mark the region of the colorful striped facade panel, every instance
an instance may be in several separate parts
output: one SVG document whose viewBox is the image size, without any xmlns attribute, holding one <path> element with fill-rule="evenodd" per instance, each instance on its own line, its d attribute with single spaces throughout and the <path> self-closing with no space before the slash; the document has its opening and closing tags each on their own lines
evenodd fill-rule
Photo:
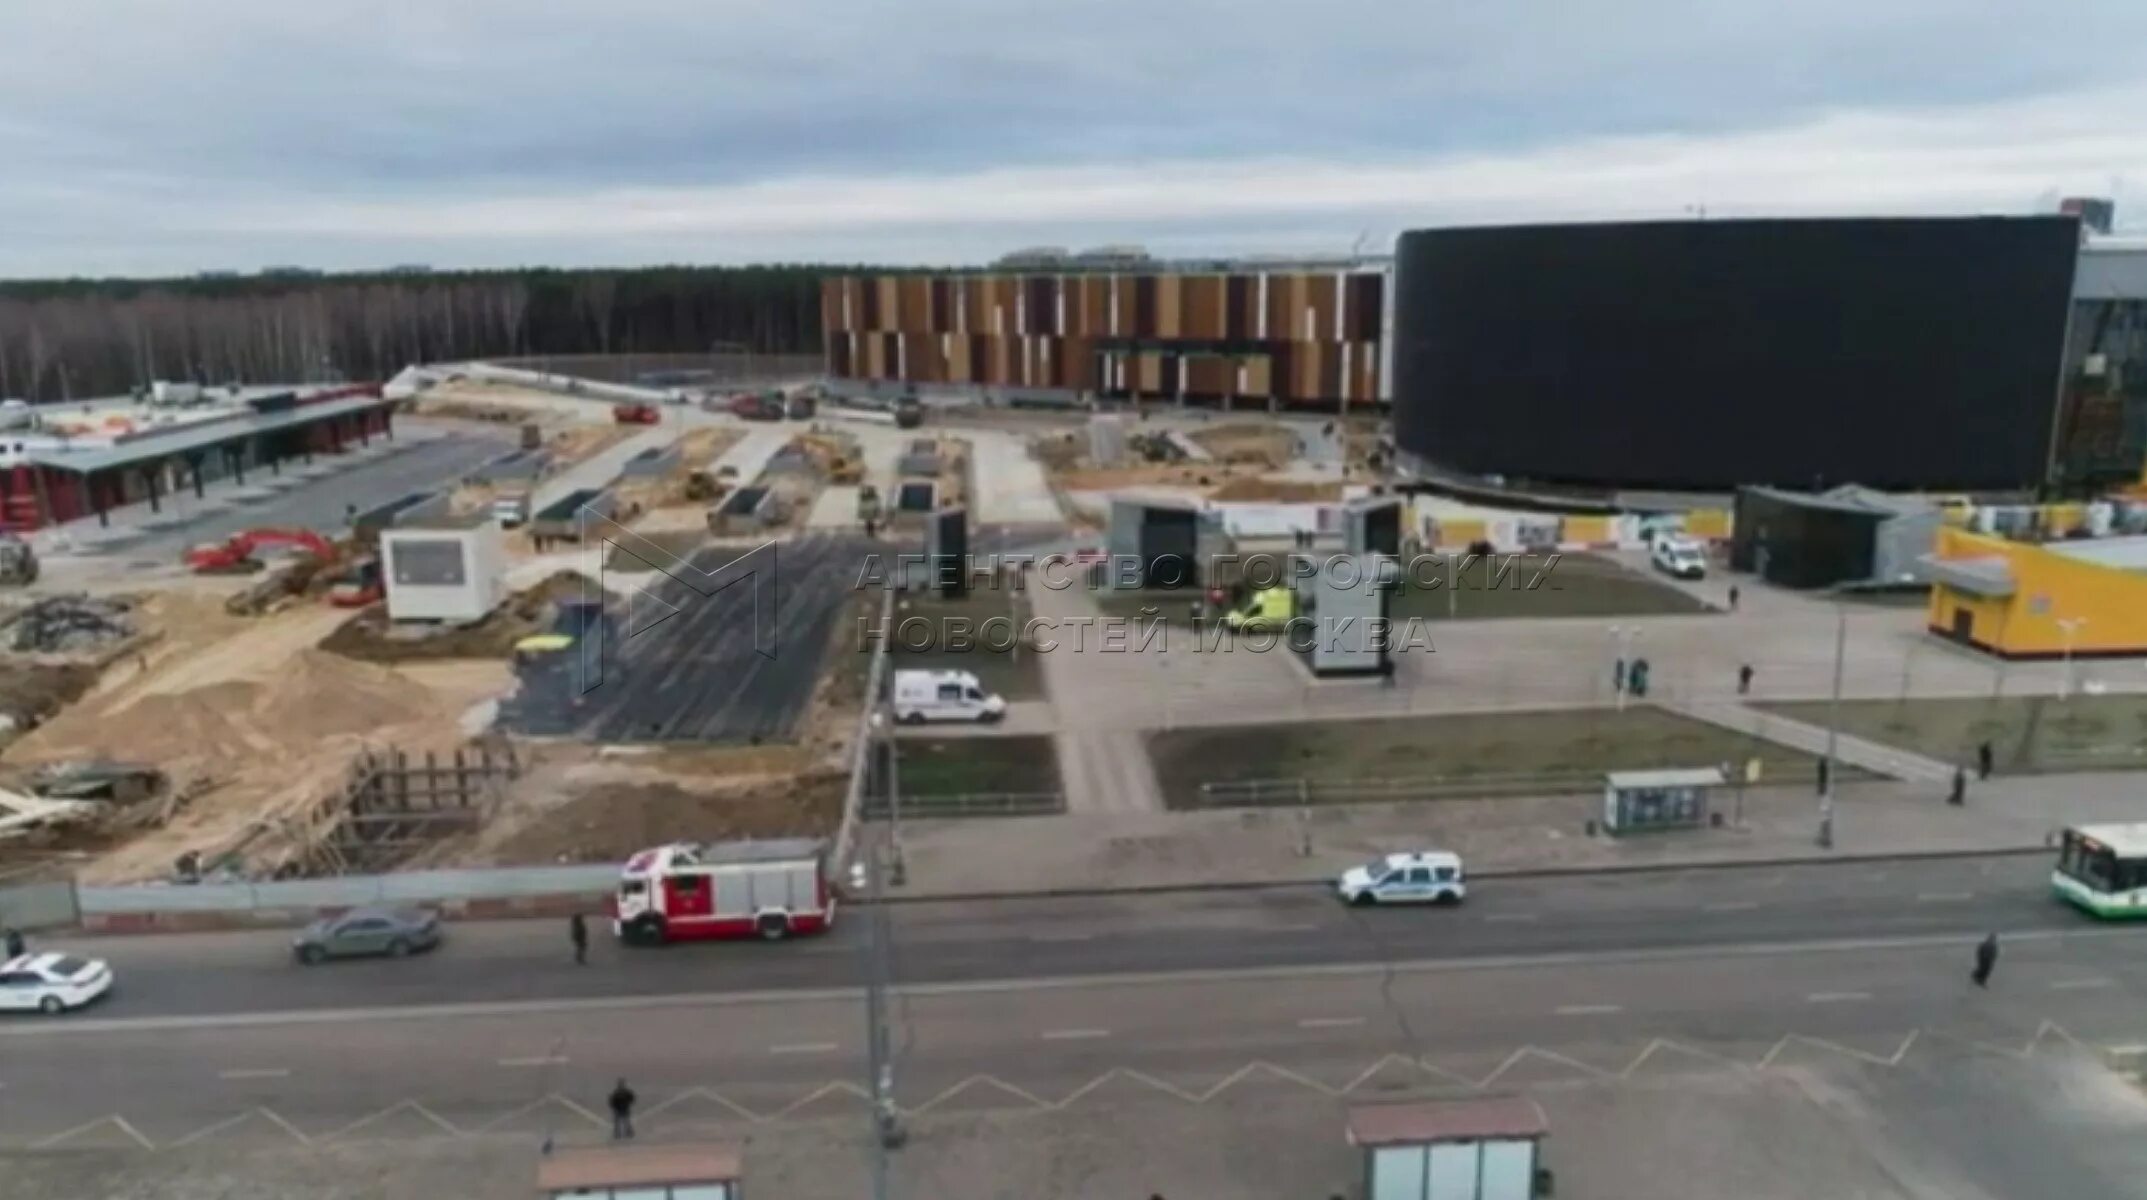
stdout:
<svg viewBox="0 0 2147 1200">
<path fill-rule="evenodd" d="M 832 377 L 940 384 L 1063 389 L 1148 397 L 1275 399 L 1294 404 L 1370 403 L 1382 400 L 1381 347 L 1386 313 L 1386 279 L 1377 272 L 1136 273 L 907 275 L 844 277 L 823 281 L 820 300 L 828 371 Z"/>
</svg>

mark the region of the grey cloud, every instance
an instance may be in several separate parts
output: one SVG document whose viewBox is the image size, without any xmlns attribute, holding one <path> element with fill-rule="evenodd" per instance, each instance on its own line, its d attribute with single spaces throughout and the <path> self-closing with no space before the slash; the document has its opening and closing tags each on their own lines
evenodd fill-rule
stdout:
<svg viewBox="0 0 2147 1200">
<path fill-rule="evenodd" d="M 993 0 L 725 0 L 623 0 L 579 7 L 487 0 L 292 3 L 288 0 L 90 0 L 69 6 L 18 1 L 7 22 L 10 70 L 0 77 L 0 209 L 54 247 L 91 240 L 87 215 L 135 226 L 96 231 L 119 243 L 151 241 L 167 193 L 200 210 L 233 195 L 465 198 L 634 186 L 736 185 L 792 176 L 945 176 L 996 168 L 1287 158 L 1374 164 L 1452 154 L 1519 153 L 1597 138 L 1778 128 L 1837 112 L 1986 104 L 2139 81 L 2137 56 L 2093 51 L 2147 41 L 2147 8 L 2133 0 L 2081 0 L 2058 26 L 2001 0 L 1646 0 L 1400 5 L 1387 1 L 1090 0 L 1020 7 Z M 90 195 L 120 171 L 143 192 L 136 202 Z M 0 268 L 23 270 L 19 249 Z"/>
</svg>

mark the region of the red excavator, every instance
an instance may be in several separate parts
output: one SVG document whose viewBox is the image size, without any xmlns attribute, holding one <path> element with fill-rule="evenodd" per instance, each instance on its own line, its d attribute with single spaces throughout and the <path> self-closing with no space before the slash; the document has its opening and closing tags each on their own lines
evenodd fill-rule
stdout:
<svg viewBox="0 0 2147 1200">
<path fill-rule="evenodd" d="M 324 565 L 334 562 L 339 557 L 332 543 L 312 531 L 303 529 L 255 529 L 242 532 L 224 541 L 196 545 L 185 553 L 184 562 L 195 574 L 221 574 L 248 573 L 260 569 L 261 565 L 254 552 L 261 547 L 276 545 L 292 546 L 311 554 L 318 563 Z"/>
</svg>

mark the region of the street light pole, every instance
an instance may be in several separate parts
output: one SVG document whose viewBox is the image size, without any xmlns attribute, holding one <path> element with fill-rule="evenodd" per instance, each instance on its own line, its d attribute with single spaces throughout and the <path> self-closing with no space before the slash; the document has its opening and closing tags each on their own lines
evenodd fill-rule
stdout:
<svg viewBox="0 0 2147 1200">
<path fill-rule="evenodd" d="M 1839 718 L 1844 672 L 1847 609 L 1837 595 L 1835 602 L 1837 613 L 1837 631 L 1825 753 L 1823 761 L 1824 780 L 1820 797 L 1820 811 L 1817 846 L 1830 849 L 1834 843 L 1834 796 Z"/>
<path fill-rule="evenodd" d="M 897 723 L 888 707 L 883 706 L 875 718 L 875 723 L 883 731 L 882 748 L 884 763 L 889 835 L 889 885 L 898 887 L 906 884 L 906 860 L 902 840 L 899 777 Z"/>
<path fill-rule="evenodd" d="M 2056 622 L 2064 635 L 2063 652 L 2063 672 L 2060 695 L 2061 701 L 2069 701 L 2074 689 L 2073 676 L 2073 652 L 2075 639 L 2078 628 L 2086 623 L 2086 618 L 2058 618 Z"/>
<path fill-rule="evenodd" d="M 864 884 L 869 910 L 868 970 L 867 974 L 868 1068 L 874 1130 L 873 1193 L 875 1200 L 889 1200 L 891 1163 L 890 1152 L 901 1147 L 907 1139 L 894 1100 L 894 1065 L 888 999 L 891 982 L 891 967 L 889 915 L 881 884 L 884 868 L 879 847 L 873 845 L 852 869 L 852 882 Z"/>
</svg>

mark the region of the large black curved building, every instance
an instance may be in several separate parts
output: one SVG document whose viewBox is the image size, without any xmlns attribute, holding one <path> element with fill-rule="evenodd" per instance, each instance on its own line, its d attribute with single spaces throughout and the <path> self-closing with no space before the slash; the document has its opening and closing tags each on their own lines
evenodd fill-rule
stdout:
<svg viewBox="0 0 2147 1200">
<path fill-rule="evenodd" d="M 1397 448 L 1430 468 L 1471 476 L 1503 476 L 1508 483 L 1719 491 L 1750 483 L 1804 487 L 1852 482 L 1894 489 L 2012 490 L 2042 483 L 2050 463 L 2068 310 L 2080 241 L 2075 217 L 1741 220 L 1441 229 L 1404 233 L 1397 243 L 1393 399 Z"/>
</svg>

